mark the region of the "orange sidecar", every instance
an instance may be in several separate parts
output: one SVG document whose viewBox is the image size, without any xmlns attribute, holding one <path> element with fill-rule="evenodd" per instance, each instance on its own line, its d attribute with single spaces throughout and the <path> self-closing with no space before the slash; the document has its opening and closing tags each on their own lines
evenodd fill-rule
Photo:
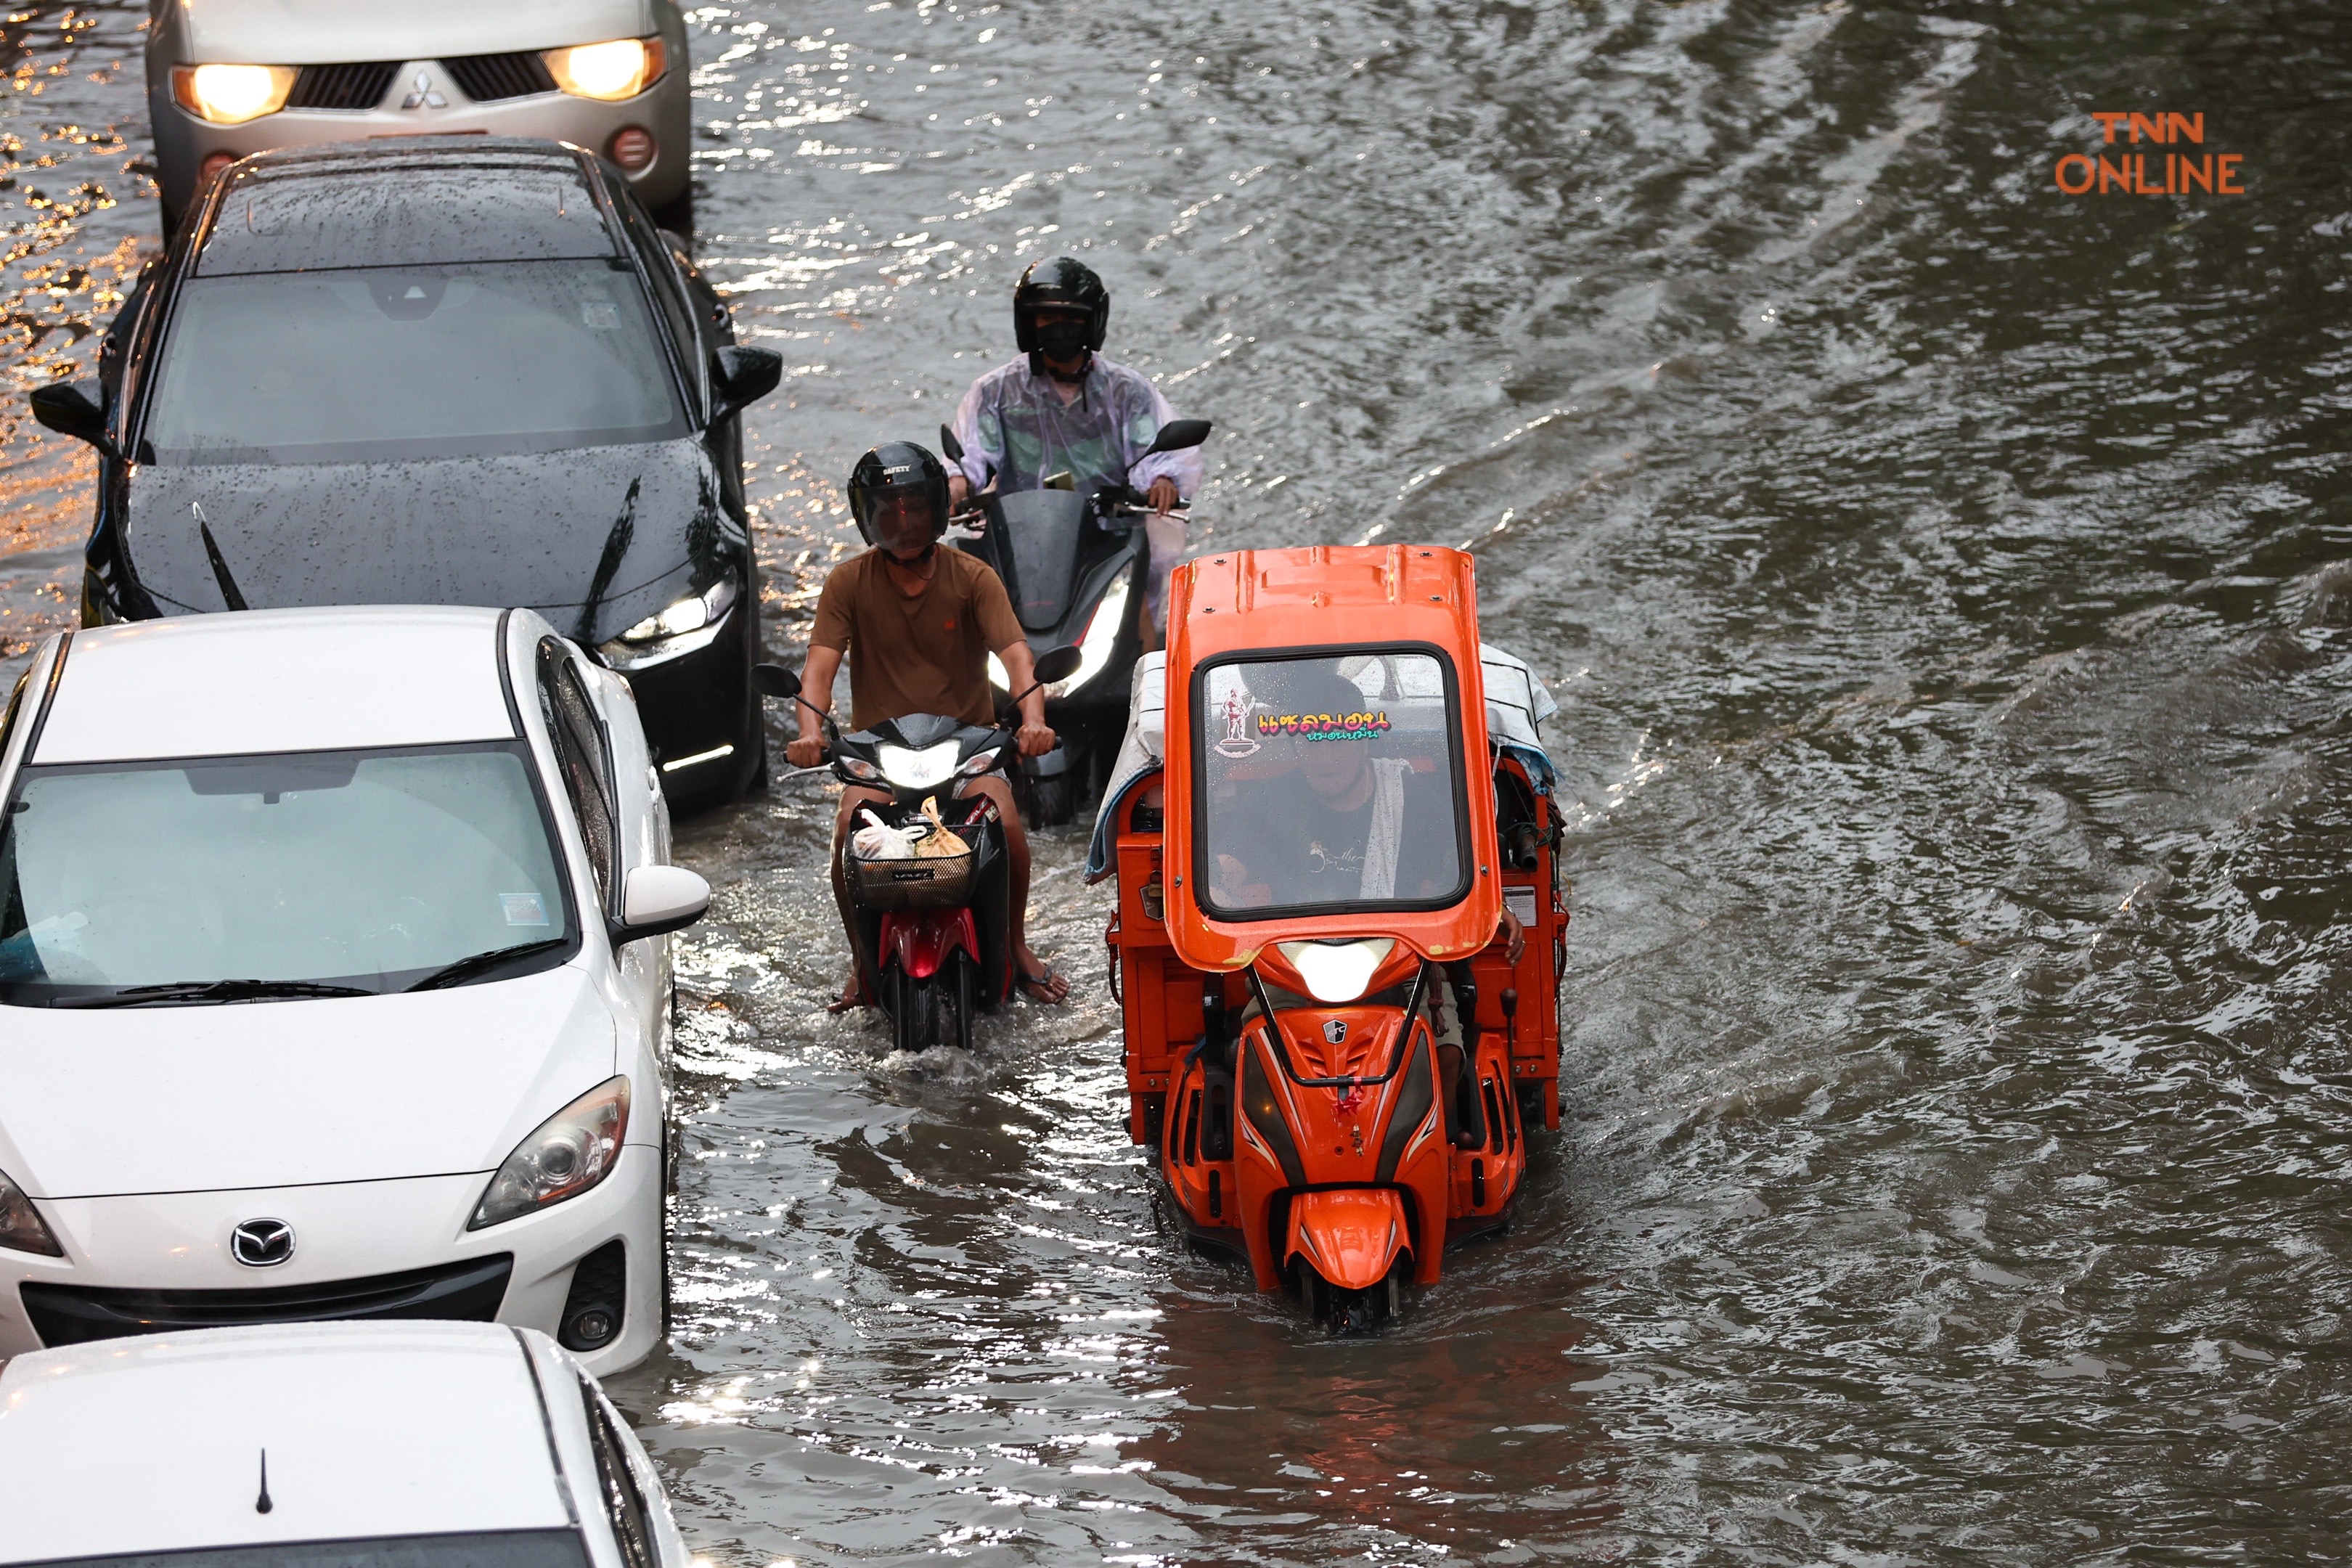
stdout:
<svg viewBox="0 0 2352 1568">
<path fill-rule="evenodd" d="M 1446 1243 L 1501 1225 L 1526 1168 L 1525 1128 L 1558 1125 L 1558 992 L 1567 917 L 1559 894 L 1552 772 L 1536 731 L 1551 700 L 1522 663 L 1479 642 L 1472 558 L 1454 550 L 1419 545 L 1231 552 L 1187 563 L 1172 576 L 1169 650 L 1139 665 L 1129 730 L 1097 826 L 1089 878 L 1117 875 L 1119 902 L 1107 936 L 1123 1016 L 1131 1137 L 1154 1148 L 1172 1207 L 1192 1237 L 1244 1254 L 1262 1289 L 1296 1284 L 1312 1311 L 1343 1330 L 1367 1329 L 1396 1309 L 1402 1280 L 1437 1280 Z"/>
</svg>

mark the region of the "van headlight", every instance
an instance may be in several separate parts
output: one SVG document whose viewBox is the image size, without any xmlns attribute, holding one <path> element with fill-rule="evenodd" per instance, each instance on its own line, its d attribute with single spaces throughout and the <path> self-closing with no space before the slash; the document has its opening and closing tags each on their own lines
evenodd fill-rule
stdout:
<svg viewBox="0 0 2352 1568">
<path fill-rule="evenodd" d="M 1339 942 L 1297 942 L 1277 943 L 1277 951 L 1299 975 L 1315 999 L 1327 1004 L 1345 1004 L 1360 998 L 1374 973 L 1395 948 L 1394 939 L 1378 938 Z"/>
<path fill-rule="evenodd" d="M 733 577 L 723 577 L 705 590 L 677 600 L 660 611 L 630 626 L 598 648 L 609 667 L 625 671 L 662 663 L 700 649 L 714 641 L 738 598 L 739 587 Z"/>
<path fill-rule="evenodd" d="M 557 1204 L 592 1189 L 612 1173 L 621 1154 L 629 1111 L 629 1085 L 625 1076 L 616 1076 L 563 1108 L 542 1123 L 512 1152 L 493 1176 L 467 1227 L 469 1231 L 485 1228 Z"/>
<path fill-rule="evenodd" d="M 960 759 L 961 742 L 952 739 L 920 750 L 888 744 L 877 746 L 877 758 L 885 777 L 894 785 L 909 790 L 929 790 L 954 776 Z"/>
<path fill-rule="evenodd" d="M 283 109 L 299 72 L 290 67 L 210 63 L 172 68 L 173 100 L 185 110 L 211 123 L 231 125 L 246 122 Z"/>
<path fill-rule="evenodd" d="M 667 55 L 662 38 L 625 38 L 545 50 L 541 57 L 557 86 L 567 94 L 604 101 L 620 101 L 643 92 L 664 74 Z"/>
</svg>

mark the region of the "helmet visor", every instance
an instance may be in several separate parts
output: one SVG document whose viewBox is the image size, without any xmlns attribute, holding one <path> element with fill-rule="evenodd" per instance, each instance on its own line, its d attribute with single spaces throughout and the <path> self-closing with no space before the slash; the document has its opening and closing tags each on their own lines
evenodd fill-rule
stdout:
<svg viewBox="0 0 2352 1568">
<path fill-rule="evenodd" d="M 944 531 L 945 520 L 922 489 L 908 488 L 886 491 L 875 500 L 867 521 L 874 544 L 893 554 L 912 555 L 926 550 Z"/>
</svg>

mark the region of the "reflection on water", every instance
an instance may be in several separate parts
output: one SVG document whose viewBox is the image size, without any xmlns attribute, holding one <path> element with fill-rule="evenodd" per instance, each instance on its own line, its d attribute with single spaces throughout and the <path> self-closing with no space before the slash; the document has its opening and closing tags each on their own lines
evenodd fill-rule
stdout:
<svg viewBox="0 0 2352 1568">
<path fill-rule="evenodd" d="M 2347 294 L 2352 26 L 2336 6 L 1516 4 L 1497 0 L 1164 11 L 814 0 L 695 9 L 702 249 L 748 331 L 792 366 L 747 431 L 774 648 L 797 650 L 824 569 L 854 548 L 837 481 L 876 439 L 928 437 L 974 373 L 1009 354 L 1008 286 L 1029 258 L 1087 251 L 1115 290 L 1111 352 L 1159 376 L 1181 412 L 1215 418 L 1201 536 L 1240 545 L 1412 537 L 1475 547 L 1489 636 L 1529 658 L 1568 705 L 1553 733 L 1578 828 L 1564 1132 L 1540 1143 L 1515 1230 L 1458 1255 L 1390 1337 L 1335 1344 L 1161 1228 L 1120 1121 L 1115 1016 L 1101 984 L 1106 897 L 1079 884 L 1080 835 L 1040 835 L 1039 945 L 1081 984 L 1071 1009 L 1013 1008 L 966 1060 L 893 1059 L 873 1024 L 823 1015 L 845 957 L 817 867 L 831 802 L 805 782 L 685 828 L 683 852 L 720 887 L 717 916 L 687 942 L 674 1344 L 619 1381 L 711 1562 L 1394 1562 L 2087 1563 L 2326 1557 L 2346 1536 L 2345 1240 L 2347 688 Z M 5 147 L 10 364 L 20 386 L 89 359 L 89 329 L 152 235 L 131 7 L 22 12 Z M 0 604 L 9 655 L 67 616 L 90 468 L 11 415 Z M 2244 155 L 2244 198 L 2066 198 L 2047 179 L 2057 156 L 2099 145 L 2094 110 L 2203 111 L 2213 147 Z"/>
</svg>

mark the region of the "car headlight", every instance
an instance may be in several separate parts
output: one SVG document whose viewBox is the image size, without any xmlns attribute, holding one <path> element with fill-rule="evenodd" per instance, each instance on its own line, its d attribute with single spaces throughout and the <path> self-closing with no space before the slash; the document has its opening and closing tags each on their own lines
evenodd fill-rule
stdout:
<svg viewBox="0 0 2352 1568">
<path fill-rule="evenodd" d="M 63 1249 L 38 1214 L 28 1196 L 4 1173 L 0 1173 L 0 1247 L 52 1257 L 63 1257 Z"/>
<path fill-rule="evenodd" d="M 919 750 L 884 743 L 877 749 L 877 759 L 886 778 L 896 786 L 912 790 L 929 789 L 950 779 L 956 772 L 961 749 L 961 742 L 953 739 Z"/>
<path fill-rule="evenodd" d="M 1395 948 L 1394 939 L 1376 938 L 1337 943 L 1294 942 L 1276 944 L 1281 956 L 1297 971 L 1316 1000 L 1330 1004 L 1345 1004 L 1360 998 L 1375 972 Z"/>
<path fill-rule="evenodd" d="M 618 1163 L 628 1118 L 629 1088 L 626 1077 L 616 1076 L 563 1108 L 542 1123 L 512 1152 L 493 1176 L 467 1227 L 469 1231 L 485 1228 L 562 1202 L 593 1188 L 608 1175 Z"/>
<path fill-rule="evenodd" d="M 659 37 L 620 39 L 545 50 L 541 57 L 558 87 L 568 94 L 605 101 L 619 101 L 640 94 L 663 76 L 666 63 L 665 46 Z"/>
<path fill-rule="evenodd" d="M 609 668 L 625 670 L 662 663 L 709 646 L 719 634 L 739 595 L 736 580 L 725 576 L 703 591 L 681 598 L 627 628 L 598 648 Z"/>
<path fill-rule="evenodd" d="M 173 99 L 184 110 L 215 124 L 239 124 L 281 110 L 296 81 L 298 70 L 289 67 L 210 63 L 172 68 Z"/>
</svg>

